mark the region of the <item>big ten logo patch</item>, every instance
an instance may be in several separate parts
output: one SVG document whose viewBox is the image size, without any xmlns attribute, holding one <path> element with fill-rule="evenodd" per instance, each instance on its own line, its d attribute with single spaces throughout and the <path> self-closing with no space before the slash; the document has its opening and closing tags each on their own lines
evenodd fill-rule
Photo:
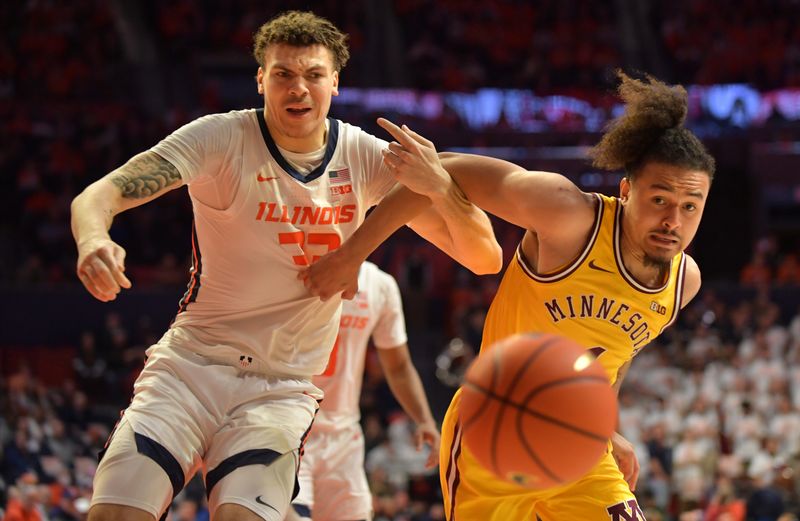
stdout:
<svg viewBox="0 0 800 521">
<path fill-rule="evenodd" d="M 667 311 L 667 310 L 666 306 L 661 305 L 657 302 L 656 301 L 652 301 L 650 305 L 650 309 L 655 312 L 656 312 L 661 315 L 665 315 Z"/>
<path fill-rule="evenodd" d="M 346 314 L 342 314 L 340 321 L 340 328 L 344 328 L 363 329 L 367 326 L 369 319 L 365 316 L 358 316 Z"/>
<path fill-rule="evenodd" d="M 332 196 L 340 196 L 352 193 L 352 185 L 346 185 L 332 186 L 329 188 Z"/>
<path fill-rule="evenodd" d="M 622 502 L 607 508 L 610 520 L 615 521 L 647 521 L 635 498 L 633 498 Z"/>
</svg>

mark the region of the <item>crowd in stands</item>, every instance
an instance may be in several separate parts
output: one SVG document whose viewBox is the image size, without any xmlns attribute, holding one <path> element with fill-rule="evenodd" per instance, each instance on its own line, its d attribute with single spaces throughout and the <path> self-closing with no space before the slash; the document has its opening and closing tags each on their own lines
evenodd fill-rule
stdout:
<svg viewBox="0 0 800 521">
<path fill-rule="evenodd" d="M 622 25 L 626 16 L 618 10 L 630 8 L 623 2 L 541 0 L 536 2 L 520 0 L 395 0 L 384 5 L 392 9 L 403 47 L 404 86 L 434 90 L 472 90 L 484 87 L 524 88 L 540 92 L 605 88 L 611 79 L 610 72 L 623 64 Z M 651 32 L 656 45 L 654 52 L 665 57 L 670 81 L 701 84 L 746 83 L 765 89 L 800 85 L 800 6 L 792 0 L 763 1 L 749 0 L 737 3 L 736 9 L 723 9 L 713 0 L 649 1 L 649 13 L 644 18 L 633 15 L 632 22 L 646 25 L 638 30 Z M 192 2 L 146 3 L 150 26 L 157 28 L 158 42 L 176 58 L 188 58 L 202 52 L 247 54 L 251 36 L 267 9 L 306 8 L 302 2 L 257 2 L 238 0 L 226 8 Z M 349 34 L 356 61 L 375 36 L 368 25 L 370 21 L 356 3 L 320 2 L 314 9 L 333 20 Z M 356 85 L 374 85 L 382 79 L 370 79 L 357 64 L 352 78 Z"/>
<path fill-rule="evenodd" d="M 752 253 L 751 259 L 740 271 L 740 281 L 744 286 L 755 287 L 768 286 L 772 284 L 781 287 L 794 287 L 800 285 L 800 248 L 781 248 L 776 237 L 771 234 L 756 241 Z"/>
<path fill-rule="evenodd" d="M 593 89 L 604 86 L 610 78 L 609 73 L 621 63 L 620 44 L 616 30 L 613 3 L 584 0 L 569 3 L 556 0 L 533 2 L 510 0 L 493 2 L 452 0 L 437 2 L 413 0 L 396 0 L 395 6 L 404 31 L 408 69 L 414 76 L 414 85 L 425 89 L 442 90 L 472 90 L 484 87 L 522 88 L 544 93 L 554 90 Z"/>
<path fill-rule="evenodd" d="M 800 86 L 800 4 L 792 0 L 777 0 L 766 2 L 755 0 L 743 0 L 736 3 L 735 8 L 729 9 L 712 0 L 659 0 L 652 14 L 653 25 L 670 63 L 674 80 L 699 84 L 746 83 L 764 90 Z"/>
<path fill-rule="evenodd" d="M 185 121 L 186 117 L 170 113 L 159 119 L 142 118 L 134 97 L 135 83 L 127 74 L 131 71 L 124 63 L 119 35 L 114 29 L 113 18 L 107 2 L 85 0 L 68 3 L 34 2 L 5 2 L 1 8 L 6 37 L 0 48 L 0 139 L 3 143 L 0 163 L 0 281 L 6 285 L 54 287 L 74 280 L 74 248 L 69 228 L 69 205 L 73 197 L 88 184 L 119 165 L 132 155 L 152 145 L 169 130 Z M 143 247 L 134 252 L 146 264 L 157 265 L 165 253 L 171 252 L 174 237 L 152 233 L 153 214 L 146 208 L 138 220 L 118 229 L 120 233 L 140 242 Z M 173 226 L 186 231 L 189 219 L 170 215 L 172 205 L 164 205 L 159 214 L 165 219 L 159 228 Z M 181 260 L 186 248 L 180 248 Z"/>
</svg>

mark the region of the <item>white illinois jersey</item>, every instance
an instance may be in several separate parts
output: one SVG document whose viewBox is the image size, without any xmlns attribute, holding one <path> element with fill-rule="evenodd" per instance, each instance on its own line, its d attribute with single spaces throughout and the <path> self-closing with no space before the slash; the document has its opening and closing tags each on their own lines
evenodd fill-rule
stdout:
<svg viewBox="0 0 800 521">
<path fill-rule="evenodd" d="M 326 370 L 321 375 L 314 377 L 313 383 L 325 392 L 314 426 L 315 430 L 321 428 L 337 429 L 346 424 L 358 423 L 360 416 L 359 404 L 367 346 L 371 335 L 377 349 L 395 347 L 406 343 L 407 339 L 400 292 L 395 280 L 372 263 L 366 262 L 361 265 L 358 279 L 359 291 L 353 300 L 343 302 L 339 333 Z"/>
<path fill-rule="evenodd" d="M 321 166 L 306 175 L 299 173 L 283 158 L 270 135 L 260 108 L 205 116 L 181 128 L 151 149 L 176 167 L 188 187 L 194 211 L 193 258 L 190 282 L 174 322 L 159 344 L 179 346 L 207 356 L 226 359 L 238 358 L 247 369 L 274 375 L 307 377 L 323 371 L 337 333 L 341 299 L 337 297 L 324 302 L 310 294 L 297 278 L 298 272 L 318 257 L 337 248 L 362 223 L 368 208 L 378 203 L 396 182 L 381 161 L 381 151 L 387 143 L 339 120 L 329 119 L 327 143 Z"/>
</svg>

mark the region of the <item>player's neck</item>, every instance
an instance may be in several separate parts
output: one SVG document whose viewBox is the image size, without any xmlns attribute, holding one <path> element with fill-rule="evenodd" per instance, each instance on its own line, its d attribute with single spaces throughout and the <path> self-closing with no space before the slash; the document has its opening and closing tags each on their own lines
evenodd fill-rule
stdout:
<svg viewBox="0 0 800 521">
<path fill-rule="evenodd" d="M 627 272 L 639 283 L 648 288 L 659 288 L 664 285 L 669 275 L 670 265 L 669 263 L 654 262 L 648 258 L 645 252 L 633 245 L 630 240 L 623 231 L 620 243 L 622 261 Z"/>
<path fill-rule="evenodd" d="M 264 119 L 271 137 L 275 144 L 282 149 L 299 154 L 311 153 L 321 148 L 327 143 L 328 131 L 328 123 L 327 119 L 310 133 L 302 136 L 292 136 L 282 131 L 280 125 L 272 120 L 265 114 Z"/>
<path fill-rule="evenodd" d="M 313 135 L 297 138 L 270 131 L 275 144 L 281 148 L 294 153 L 302 154 L 314 152 L 326 144 L 327 136 L 327 131 L 323 126 L 319 131 L 315 131 Z"/>
</svg>

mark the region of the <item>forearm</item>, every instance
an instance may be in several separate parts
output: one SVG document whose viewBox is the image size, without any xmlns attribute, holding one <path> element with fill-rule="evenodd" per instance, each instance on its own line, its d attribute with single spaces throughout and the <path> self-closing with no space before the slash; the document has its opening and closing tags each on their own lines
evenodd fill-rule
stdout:
<svg viewBox="0 0 800 521">
<path fill-rule="evenodd" d="M 502 251 L 495 237 L 490 220 L 484 212 L 468 200 L 457 184 L 452 183 L 444 196 L 433 199 L 433 209 L 444 222 L 445 234 L 448 249 L 444 249 L 450 256 L 477 274 L 497 273 L 502 267 Z"/>
<path fill-rule="evenodd" d="M 71 202 L 71 228 L 76 244 L 80 244 L 84 240 L 99 237 L 108 237 L 108 233 L 115 215 L 119 212 L 118 201 L 119 190 L 105 179 L 101 179 L 89 186 Z"/>
<path fill-rule="evenodd" d="M 432 202 L 426 197 L 415 193 L 401 185 L 397 185 L 372 211 L 366 219 L 344 243 L 341 248 L 341 252 L 360 264 L 382 243 L 394 232 L 430 206 Z"/>
<path fill-rule="evenodd" d="M 410 360 L 401 366 L 390 371 L 386 371 L 386 379 L 393 394 L 409 417 L 417 424 L 434 423 L 434 421 L 420 377 Z"/>
<path fill-rule="evenodd" d="M 504 185 L 508 177 L 524 170 L 521 166 L 502 160 L 484 156 L 468 154 L 443 152 L 439 154 L 443 166 L 468 199 L 480 207 L 492 213 L 502 213 L 503 207 L 510 204 L 509 198 L 504 196 L 506 191 Z M 496 195 L 503 194 L 502 198 Z"/>
</svg>

